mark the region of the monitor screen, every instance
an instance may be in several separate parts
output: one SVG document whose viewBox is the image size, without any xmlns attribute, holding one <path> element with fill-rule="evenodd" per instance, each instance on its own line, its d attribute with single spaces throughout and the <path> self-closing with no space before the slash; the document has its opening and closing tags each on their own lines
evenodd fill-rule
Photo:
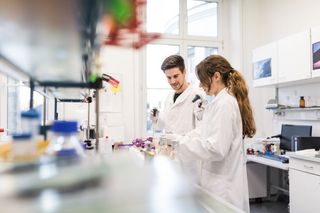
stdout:
<svg viewBox="0 0 320 213">
<path fill-rule="evenodd" d="M 301 136 L 311 136 L 312 134 L 312 126 L 296 125 L 283 124 L 281 130 L 280 145 L 280 149 L 288 151 L 295 151 L 294 144 L 294 137 Z"/>
<path fill-rule="evenodd" d="M 312 149 L 319 150 L 320 148 L 320 137 L 305 137 L 301 136 L 303 137 L 297 137 L 296 140 L 295 147 L 295 151 L 307 149 Z"/>
</svg>

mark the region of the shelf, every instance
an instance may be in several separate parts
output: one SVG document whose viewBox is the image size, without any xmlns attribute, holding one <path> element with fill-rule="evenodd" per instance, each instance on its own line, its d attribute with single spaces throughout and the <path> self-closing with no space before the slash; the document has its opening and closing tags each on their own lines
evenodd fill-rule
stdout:
<svg viewBox="0 0 320 213">
<path fill-rule="evenodd" d="M 282 111 L 307 111 L 320 110 L 320 106 L 315 106 L 311 107 L 307 107 L 303 108 L 297 107 L 279 108 L 265 108 L 269 110 Z"/>
<path fill-rule="evenodd" d="M 312 107 L 307 107 L 303 108 L 295 107 L 285 108 L 281 108 L 270 109 L 268 110 L 272 110 L 275 118 L 289 120 L 299 120 L 312 121 L 316 121 L 320 120 L 320 106 L 316 106 Z"/>
</svg>

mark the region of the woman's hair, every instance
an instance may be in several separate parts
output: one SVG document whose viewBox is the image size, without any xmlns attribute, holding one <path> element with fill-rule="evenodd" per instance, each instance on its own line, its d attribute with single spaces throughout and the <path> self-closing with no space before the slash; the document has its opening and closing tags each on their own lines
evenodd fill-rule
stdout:
<svg viewBox="0 0 320 213">
<path fill-rule="evenodd" d="M 219 55 L 211 55 L 206 58 L 202 61 L 196 66 L 196 73 L 198 78 L 203 85 L 207 86 L 209 91 L 211 89 L 212 77 L 216 71 L 221 74 L 223 84 L 227 87 L 229 93 L 231 93 L 236 98 L 240 110 L 243 128 L 243 137 L 252 137 L 256 133 L 256 129 L 255 122 L 253 116 L 253 112 L 250 103 L 248 95 L 248 89 L 245 81 L 243 77 L 239 71 L 234 70 L 228 61 L 223 57 Z"/>
</svg>

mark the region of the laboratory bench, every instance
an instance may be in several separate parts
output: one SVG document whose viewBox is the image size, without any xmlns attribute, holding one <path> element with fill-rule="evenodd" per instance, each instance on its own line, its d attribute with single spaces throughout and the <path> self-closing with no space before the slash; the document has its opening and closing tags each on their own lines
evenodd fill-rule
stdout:
<svg viewBox="0 0 320 213">
<path fill-rule="evenodd" d="M 84 158 L 74 158 L 56 159 L 44 158 L 40 161 L 27 163 L 9 163 L 1 162 L 0 167 L 0 212 L 120 212 L 197 212 L 243 212 L 230 204 L 199 187 L 191 187 L 192 185 L 168 158 L 161 156 L 156 156 L 148 160 L 138 157 L 139 152 L 131 151 L 122 151 L 117 153 L 89 155 Z"/>
<path fill-rule="evenodd" d="M 289 186 L 290 196 L 290 213 L 307 212 L 315 212 L 319 205 L 320 191 L 320 158 L 319 151 L 311 150 L 303 150 L 290 154 L 289 172 L 289 176 L 290 182 Z"/>
</svg>

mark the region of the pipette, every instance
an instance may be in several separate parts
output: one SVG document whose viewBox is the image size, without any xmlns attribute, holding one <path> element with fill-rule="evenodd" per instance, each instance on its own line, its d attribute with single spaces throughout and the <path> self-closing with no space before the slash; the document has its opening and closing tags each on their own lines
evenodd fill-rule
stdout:
<svg viewBox="0 0 320 213">
<path fill-rule="evenodd" d="M 153 132 L 152 137 L 155 138 L 155 129 L 156 121 L 154 118 L 152 121 L 152 130 Z M 157 108 L 154 108 L 152 109 L 153 117 L 157 117 L 156 116 L 158 112 Z"/>
</svg>

